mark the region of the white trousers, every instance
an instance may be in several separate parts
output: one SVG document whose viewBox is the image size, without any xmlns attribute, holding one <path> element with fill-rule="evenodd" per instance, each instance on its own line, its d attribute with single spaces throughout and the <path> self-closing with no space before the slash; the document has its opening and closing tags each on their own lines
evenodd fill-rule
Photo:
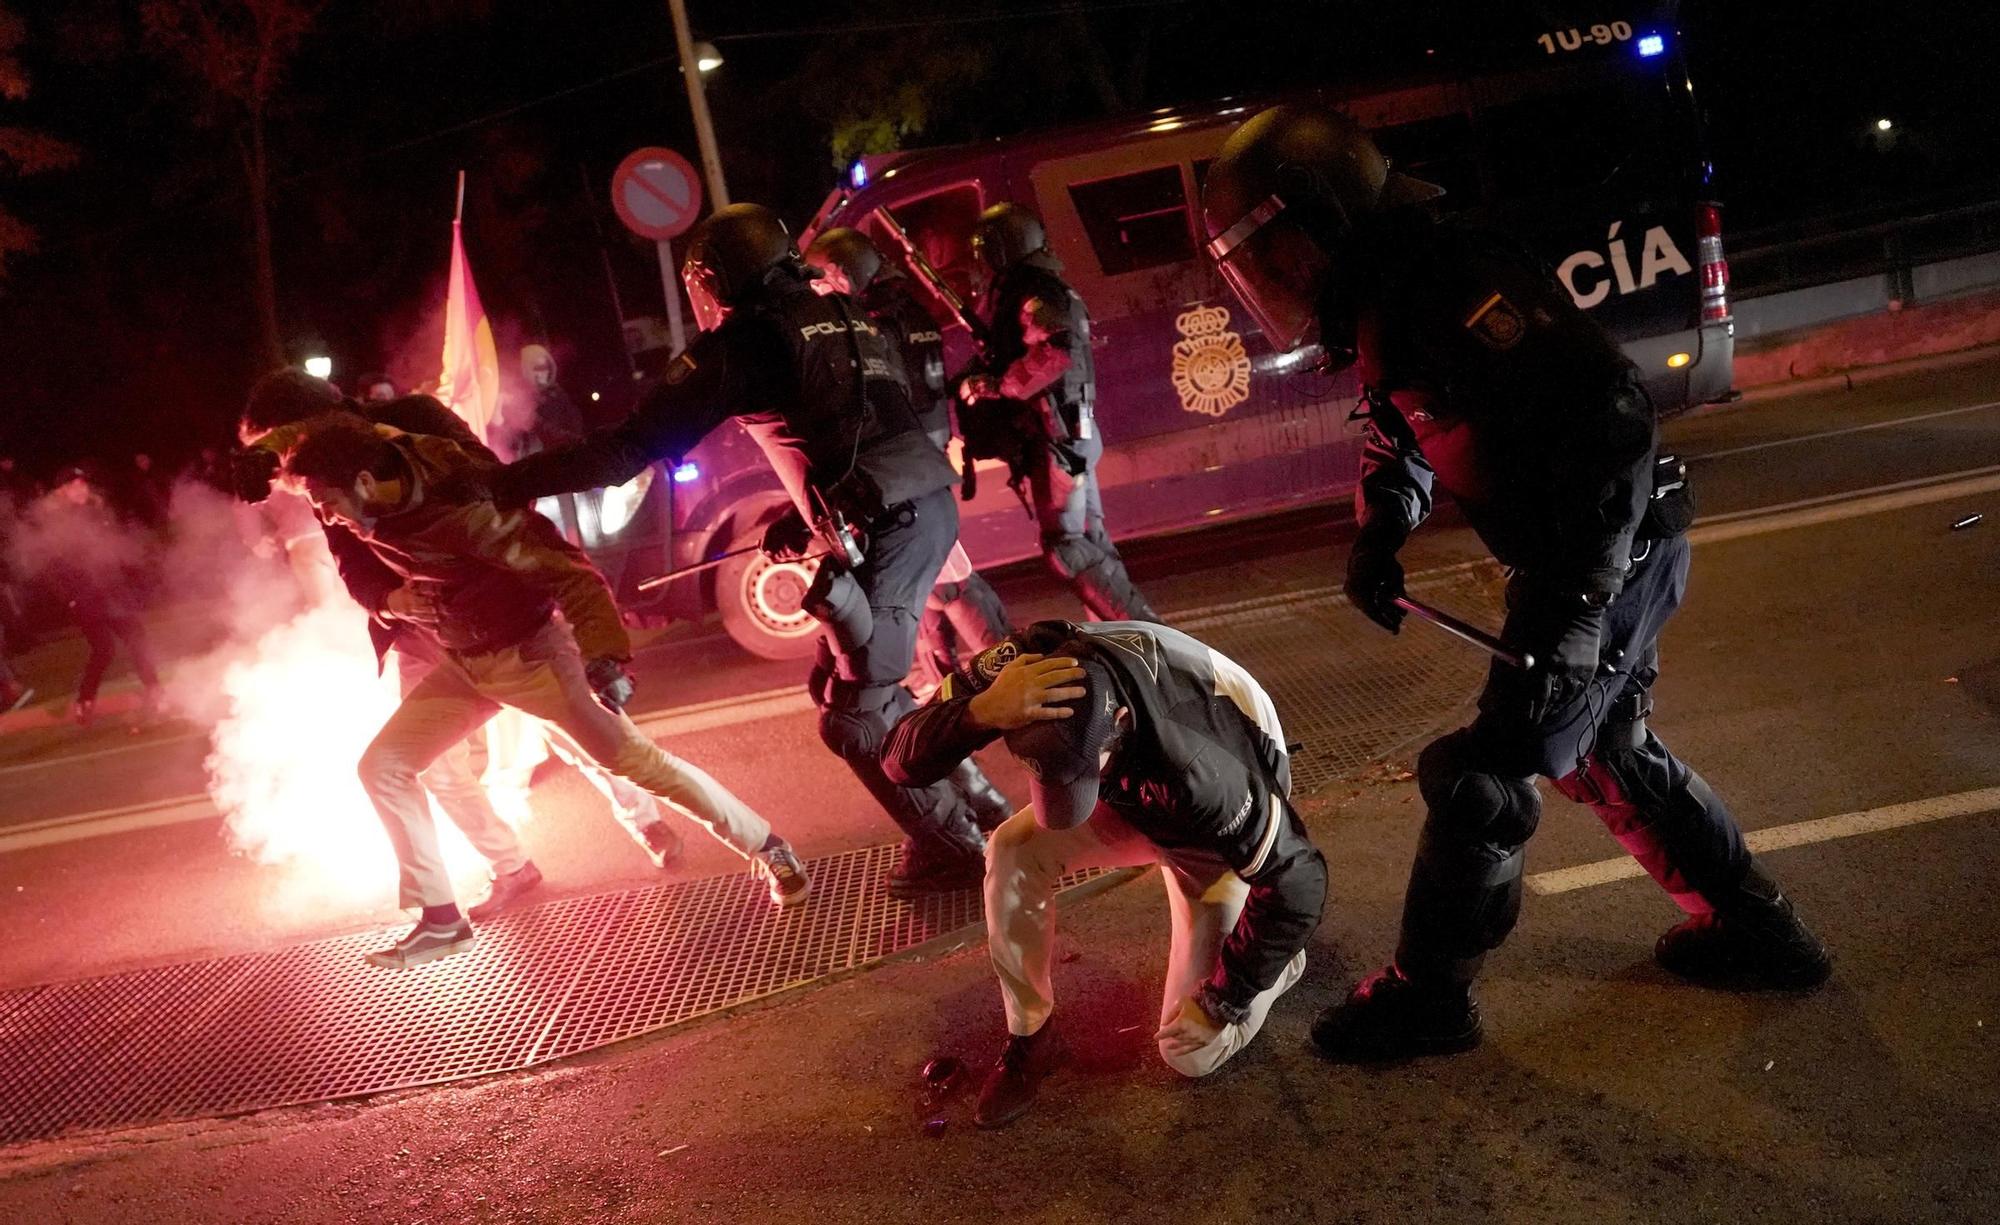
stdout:
<svg viewBox="0 0 2000 1225">
<path fill-rule="evenodd" d="M 1171 914 L 1171 945 L 1159 1023 L 1163 1026 L 1177 1016 L 1182 1004 L 1215 970 L 1223 942 L 1236 925 L 1250 888 L 1215 854 L 1162 848 L 1102 807 L 1079 827 L 1052 831 L 1036 824 L 1032 807 L 1022 809 L 989 836 L 984 887 L 989 953 L 998 979 L 1010 1033 L 1025 1036 L 1039 1031 L 1054 1006 L 1050 974 L 1055 931 L 1055 885 L 1062 876 L 1076 870 L 1160 864 Z M 1175 1055 L 1160 1051 L 1167 1065 L 1190 1077 L 1206 1076 L 1242 1049 L 1258 1034 L 1274 1001 L 1297 981 L 1304 968 L 1303 950 L 1286 967 L 1278 982 L 1255 998 L 1244 1021 L 1226 1025 L 1214 1041 L 1193 1053 Z"/>
<path fill-rule="evenodd" d="M 455 900 L 419 777 L 437 788 L 434 764 L 465 748 L 459 743 L 504 706 L 520 710 L 558 729 L 584 757 L 657 798 L 748 859 L 763 847 L 772 832 L 764 819 L 705 772 L 670 755 L 644 736 L 629 718 L 598 703 L 584 672 L 584 664 L 569 628 L 558 619 L 518 646 L 482 655 L 445 657 L 410 691 L 364 753 L 359 768 L 361 780 L 385 826 L 399 860 L 399 903 L 405 907 L 443 905 Z M 470 828 L 439 791 L 441 805 L 498 871 L 511 870 L 494 852 L 502 849 L 491 830 Z M 493 814 L 512 842 L 511 866 L 525 862 L 511 828 Z M 468 762 L 463 773 L 475 788 Z"/>
</svg>

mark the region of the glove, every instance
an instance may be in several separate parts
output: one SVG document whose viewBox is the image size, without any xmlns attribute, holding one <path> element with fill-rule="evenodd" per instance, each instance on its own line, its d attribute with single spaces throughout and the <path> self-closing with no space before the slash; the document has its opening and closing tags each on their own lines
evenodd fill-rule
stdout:
<svg viewBox="0 0 2000 1225">
<path fill-rule="evenodd" d="M 1582 695 L 1598 675 L 1606 597 L 1570 591 L 1528 591 L 1515 594 L 1504 634 L 1509 643 L 1533 654 L 1536 662 L 1527 690 L 1529 720 L 1539 724 L 1556 715 Z"/>
<path fill-rule="evenodd" d="M 280 456 L 274 451 L 258 445 L 235 450 L 230 457 L 232 490 L 240 500 L 252 504 L 261 503 L 269 496 L 281 464 Z"/>
<path fill-rule="evenodd" d="M 761 544 L 763 553 L 774 560 L 783 561 L 803 559 L 810 550 L 814 538 L 812 530 L 795 507 L 788 509 L 766 527 Z"/>
<path fill-rule="evenodd" d="M 608 656 L 590 661 L 585 670 L 587 679 L 598 702 L 614 713 L 621 713 L 634 695 L 637 686 L 620 660 Z"/>
<path fill-rule="evenodd" d="M 1406 614 L 1394 601 L 1405 594 L 1405 575 L 1396 553 L 1401 543 L 1386 533 L 1364 526 L 1350 550 L 1344 590 L 1353 605 L 1371 620 L 1392 633 L 1398 633 Z"/>
<path fill-rule="evenodd" d="M 977 374 L 964 379 L 959 385 L 959 396 L 965 403 L 972 404 L 985 400 L 1001 398 L 999 381 L 990 374 Z"/>
</svg>

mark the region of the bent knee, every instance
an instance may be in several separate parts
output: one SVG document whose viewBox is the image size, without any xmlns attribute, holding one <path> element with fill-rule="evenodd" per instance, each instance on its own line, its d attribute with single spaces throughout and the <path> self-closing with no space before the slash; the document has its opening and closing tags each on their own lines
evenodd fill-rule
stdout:
<svg viewBox="0 0 2000 1225">
<path fill-rule="evenodd" d="M 1160 1056 L 1167 1066 L 1187 1079 L 1201 1079 L 1213 1073 L 1225 1063 L 1233 1052 L 1226 1051 L 1220 1043 L 1193 1052 L 1181 1053 L 1170 1053 L 1163 1042 L 1159 1047 Z"/>
</svg>

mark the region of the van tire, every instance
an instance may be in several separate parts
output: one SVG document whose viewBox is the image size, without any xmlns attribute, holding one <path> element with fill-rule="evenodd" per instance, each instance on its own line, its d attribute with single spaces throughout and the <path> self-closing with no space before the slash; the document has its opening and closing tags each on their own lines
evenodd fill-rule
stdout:
<svg viewBox="0 0 2000 1225">
<path fill-rule="evenodd" d="M 716 567 L 715 600 L 727 634 L 743 648 L 762 658 L 774 660 L 802 659 L 815 653 L 819 624 L 798 606 L 817 569 L 817 562 L 775 562 L 759 552 L 751 552 Z M 730 549 L 754 546 L 762 539 L 764 524 L 760 522 L 731 541 Z"/>
</svg>

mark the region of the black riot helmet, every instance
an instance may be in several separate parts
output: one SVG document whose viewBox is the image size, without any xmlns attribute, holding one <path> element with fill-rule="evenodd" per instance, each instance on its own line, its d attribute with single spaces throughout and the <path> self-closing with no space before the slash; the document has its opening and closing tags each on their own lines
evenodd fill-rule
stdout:
<svg viewBox="0 0 2000 1225">
<path fill-rule="evenodd" d="M 726 206 L 705 219 L 693 232 L 682 274 L 699 326 L 705 331 L 719 327 L 731 310 L 762 289 L 776 269 L 798 266 L 798 256 L 786 227 L 776 213 L 764 206 L 744 203 Z"/>
<path fill-rule="evenodd" d="M 850 227 L 834 227 L 817 236 L 804 254 L 805 263 L 821 272 L 821 283 L 833 291 L 860 297 L 883 269 L 884 261 L 880 251 L 864 233 Z"/>
<path fill-rule="evenodd" d="M 1394 172 L 1367 132 L 1343 114 L 1319 108 L 1287 105 L 1265 110 L 1244 123 L 1228 138 L 1206 176 L 1201 199 L 1208 253 L 1240 302 L 1255 317 L 1268 342 L 1279 352 L 1297 347 L 1304 339 L 1336 270 L 1335 263 L 1359 216 L 1384 208 L 1436 198 L 1443 189 Z"/>
<path fill-rule="evenodd" d="M 1047 247 L 1043 223 L 1031 209 L 1009 202 L 999 202 L 983 211 L 975 225 L 971 240 L 973 252 L 996 276 L 1026 257 Z"/>
</svg>

